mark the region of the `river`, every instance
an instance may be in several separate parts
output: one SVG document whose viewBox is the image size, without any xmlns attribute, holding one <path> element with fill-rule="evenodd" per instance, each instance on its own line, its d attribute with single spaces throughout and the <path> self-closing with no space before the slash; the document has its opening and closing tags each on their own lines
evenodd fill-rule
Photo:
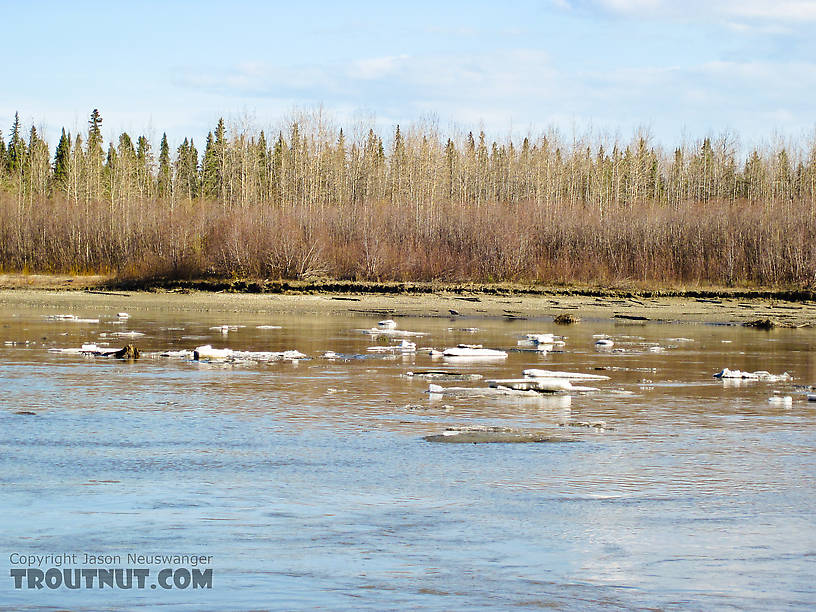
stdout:
<svg viewBox="0 0 816 612">
<path fill-rule="evenodd" d="M 506 359 L 451 362 L 425 353 L 389 354 L 367 350 L 396 344 L 358 331 L 376 326 L 378 317 L 143 311 L 124 319 L 92 307 L 66 312 L 86 321 L 52 319 L 42 308 L 0 307 L 0 551 L 3 557 L 0 602 L 3 609 L 295 610 L 480 609 L 811 609 L 816 603 L 816 406 L 797 385 L 816 383 L 816 332 L 811 329 L 762 331 L 727 325 L 617 322 L 602 318 L 563 328 L 544 320 L 398 318 L 398 328 L 427 334 L 410 338 L 420 349 L 470 343 L 509 351 Z M 429 381 L 403 376 L 408 371 L 441 370 L 517 379 L 527 367 L 609 375 L 593 392 L 551 397 L 440 396 L 427 394 Z M 58 567 L 54 562 L 19 563 L 20 555 L 79 555 L 59 568 L 90 567 L 83 554 L 120 556 L 97 567 L 149 567 L 147 588 L 16 588 L 10 570 Z M 208 555 L 212 588 L 151 588 L 162 565 L 129 563 L 127 555 Z M 439 444 L 423 439 L 447 428 L 478 425 L 551 432 L 567 441 L 523 444 Z M 245 351 L 300 351 L 309 358 L 271 363 L 208 363 L 158 354 L 208 344 Z M 142 352 L 141 359 L 129 361 L 52 351 L 87 343 L 117 347 L 133 342 Z M 793 382 L 723 382 L 712 377 L 724 367 L 792 374 Z M 530 332 L 563 334 L 565 345 L 545 354 L 520 349 L 519 341 Z M 594 343 L 601 334 L 614 340 L 614 350 L 597 350 Z M 430 381 L 441 386 L 485 387 L 481 382 Z M 342 354 L 336 359 L 321 358 L 325 350 Z"/>
</svg>

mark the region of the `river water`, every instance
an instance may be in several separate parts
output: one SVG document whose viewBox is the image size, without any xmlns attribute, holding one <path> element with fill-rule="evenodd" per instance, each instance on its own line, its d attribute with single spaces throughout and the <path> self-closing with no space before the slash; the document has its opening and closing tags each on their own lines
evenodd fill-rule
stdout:
<svg viewBox="0 0 816 612">
<path fill-rule="evenodd" d="M 398 328 L 425 332 L 417 346 L 442 348 L 462 342 L 513 350 L 526 332 L 554 332 L 566 335 L 565 346 L 547 354 L 511 350 L 506 360 L 451 362 L 424 354 L 385 355 L 366 348 L 394 344 L 357 331 L 376 325 L 377 317 L 141 312 L 124 321 L 89 308 L 70 313 L 99 323 L 50 320 L 40 308 L 0 308 L 0 506 L 2 510 L 0 604 L 5 609 L 106 609 L 161 608 L 166 610 L 299 609 L 360 610 L 415 609 L 811 609 L 816 603 L 816 407 L 796 385 L 816 383 L 816 332 L 807 329 L 766 332 L 730 326 L 657 324 L 623 325 L 600 319 L 558 329 L 546 320 L 400 318 Z M 483 374 L 485 378 L 518 378 L 529 367 L 607 374 L 598 392 L 546 398 L 429 396 L 427 381 L 404 378 L 401 373 L 431 369 Z M 54 562 L 20 564 L 18 555 L 77 554 L 60 567 L 88 568 L 84 554 L 120 556 L 98 567 L 148 567 L 151 573 L 145 589 L 14 588 L 11 569 L 56 567 Z M 211 589 L 149 588 L 161 566 L 128 563 L 127 554 L 210 556 Z M 423 437 L 468 424 L 551 431 L 572 441 L 530 444 L 439 444 Z M 299 350 L 311 358 L 295 362 L 222 364 L 158 357 L 157 352 L 205 345 L 255 351 Z M 145 354 L 135 362 L 48 351 L 87 343 L 136 344 Z M 794 382 L 726 384 L 711 377 L 724 367 L 793 374 Z M 621 352 L 595 350 L 596 334 L 608 334 Z M 792 404 L 768 402 L 775 393 L 792 396 Z M 484 386 L 484 382 L 433 382 L 445 386 Z M 226 334 L 209 328 L 225 324 L 240 326 Z M 350 358 L 320 359 L 328 349 Z M 130 331 L 145 334 L 134 338 L 112 334 Z M 602 419 L 605 429 L 581 426 Z"/>
</svg>

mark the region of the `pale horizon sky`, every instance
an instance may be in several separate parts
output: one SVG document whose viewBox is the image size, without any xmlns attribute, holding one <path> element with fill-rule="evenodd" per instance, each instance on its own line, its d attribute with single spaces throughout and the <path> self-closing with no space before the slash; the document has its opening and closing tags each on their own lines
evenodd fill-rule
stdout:
<svg viewBox="0 0 816 612">
<path fill-rule="evenodd" d="M 730 130 L 746 148 L 777 138 L 810 138 L 816 125 L 816 0 L 686 0 L 535 0 L 498 2 L 415 2 L 398 6 L 381 2 L 279 2 L 239 1 L 229 4 L 205 1 L 118 3 L 74 2 L 0 2 L 5 24 L 0 44 L 3 53 L 0 128 L 6 141 L 17 110 L 25 127 L 42 126 L 53 150 L 61 128 L 85 130 L 91 109 L 101 109 L 105 140 L 115 140 L 120 132 L 149 135 L 155 147 L 164 131 L 174 147 L 185 137 L 193 137 L 199 149 L 219 118 L 250 117 L 256 127 L 273 131 L 293 109 L 322 106 L 338 125 L 349 125 L 360 113 L 373 115 L 382 134 L 432 113 L 445 133 L 453 123 L 465 130 L 483 128 L 493 137 L 541 132 L 555 126 L 565 134 L 610 133 L 627 142 L 637 128 L 647 128 L 657 143 L 668 147 Z"/>
</svg>

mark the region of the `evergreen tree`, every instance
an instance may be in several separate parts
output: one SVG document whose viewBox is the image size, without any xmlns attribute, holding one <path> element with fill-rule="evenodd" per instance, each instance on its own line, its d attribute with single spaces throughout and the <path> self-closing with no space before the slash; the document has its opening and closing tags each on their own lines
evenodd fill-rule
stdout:
<svg viewBox="0 0 816 612">
<path fill-rule="evenodd" d="M 25 157 L 26 151 L 25 143 L 21 134 L 21 126 L 19 117 L 19 113 L 15 113 L 15 118 L 9 142 L 6 156 L 7 160 L 7 166 L 8 170 L 11 175 L 19 175 L 22 171 L 23 162 Z"/>
<path fill-rule="evenodd" d="M 101 125 L 103 121 L 98 109 L 94 108 L 92 112 L 89 121 L 88 141 L 87 145 L 89 151 L 93 151 L 98 147 L 99 152 L 101 153 L 102 138 L 101 129 Z"/>
<path fill-rule="evenodd" d="M 215 143 L 212 132 L 208 132 L 201 172 L 201 186 L 202 196 L 214 199 L 218 197 L 218 183 L 219 165 L 216 153 Z"/>
<path fill-rule="evenodd" d="M 192 140 L 185 138 L 182 144 L 178 147 L 177 152 L 175 166 L 175 193 L 183 195 L 190 199 L 197 197 L 198 191 L 198 154 L 196 149 Z"/>
<path fill-rule="evenodd" d="M 70 133 L 67 135 L 63 127 L 60 139 L 57 146 L 54 158 L 53 171 L 53 177 L 55 182 L 59 189 L 65 190 L 67 187 L 71 150 L 71 140 Z"/>
<path fill-rule="evenodd" d="M 166 197 L 171 195 L 171 186 L 172 174 L 169 147 L 167 140 L 166 133 L 163 133 L 160 145 L 159 161 L 159 165 L 157 181 L 157 192 L 160 197 Z"/>
</svg>

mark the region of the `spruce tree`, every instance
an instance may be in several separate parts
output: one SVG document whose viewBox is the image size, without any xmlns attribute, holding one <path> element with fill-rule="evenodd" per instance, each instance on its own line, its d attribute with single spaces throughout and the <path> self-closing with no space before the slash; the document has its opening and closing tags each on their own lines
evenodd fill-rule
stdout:
<svg viewBox="0 0 816 612">
<path fill-rule="evenodd" d="M 53 177 L 56 184 L 59 189 L 66 189 L 68 177 L 70 160 L 71 146 L 71 139 L 70 134 L 66 134 L 65 130 L 63 127 L 60 139 L 57 146 L 54 158 L 53 171 Z"/>
<path fill-rule="evenodd" d="M 15 119 L 13 125 L 6 156 L 7 160 L 7 166 L 8 170 L 11 175 L 18 175 L 21 173 L 26 151 L 25 142 L 21 135 L 21 126 L 19 117 L 19 113 L 15 113 Z"/>
<path fill-rule="evenodd" d="M 218 161 L 216 153 L 215 143 L 212 132 L 208 132 L 201 171 L 201 185 L 202 195 L 207 198 L 215 199 L 218 195 Z"/>
<path fill-rule="evenodd" d="M 157 192 L 160 197 L 166 197 L 170 195 L 171 191 L 171 181 L 172 177 L 169 147 L 167 140 L 166 133 L 163 134 L 160 145 L 159 161 L 159 165 L 157 181 Z"/>
</svg>

